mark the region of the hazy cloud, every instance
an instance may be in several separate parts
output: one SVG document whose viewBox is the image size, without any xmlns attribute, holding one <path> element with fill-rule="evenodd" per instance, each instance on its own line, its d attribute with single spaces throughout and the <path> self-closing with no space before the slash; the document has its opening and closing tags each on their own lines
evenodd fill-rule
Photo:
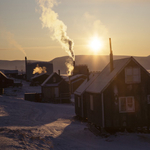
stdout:
<svg viewBox="0 0 150 150">
<path fill-rule="evenodd" d="M 101 21 L 102 20 L 97 19 L 96 17 L 92 15 L 87 12 L 84 14 L 84 18 L 86 22 L 87 27 L 85 28 L 86 30 L 91 32 L 93 34 L 97 34 L 104 37 L 104 36 L 108 36 L 108 31 L 106 27 Z"/>
</svg>

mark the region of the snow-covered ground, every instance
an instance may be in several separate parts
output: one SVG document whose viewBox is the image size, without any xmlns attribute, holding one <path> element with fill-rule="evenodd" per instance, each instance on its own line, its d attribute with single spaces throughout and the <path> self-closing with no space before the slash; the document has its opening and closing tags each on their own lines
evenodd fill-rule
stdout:
<svg viewBox="0 0 150 150">
<path fill-rule="evenodd" d="M 31 150 L 37 149 L 40 150 L 52 149 L 57 150 L 104 150 L 142 150 L 140 149 L 149 150 L 150 148 L 150 134 L 138 133 L 129 133 L 125 132 L 121 133 L 116 133 L 115 135 L 111 135 L 107 137 L 97 136 L 92 133 L 88 130 L 87 123 L 78 121 L 74 119 L 75 114 L 74 111 L 74 106 L 71 104 L 60 104 L 38 103 L 32 102 L 24 100 L 24 93 L 34 92 L 40 92 L 40 87 L 30 87 L 28 82 L 23 81 L 23 87 L 5 89 L 5 94 L 0 96 L 0 150 L 26 149 Z"/>
</svg>

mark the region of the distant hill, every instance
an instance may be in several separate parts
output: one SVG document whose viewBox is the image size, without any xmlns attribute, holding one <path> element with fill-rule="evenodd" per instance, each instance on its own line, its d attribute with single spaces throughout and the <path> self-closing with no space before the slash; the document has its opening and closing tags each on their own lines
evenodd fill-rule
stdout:
<svg viewBox="0 0 150 150">
<path fill-rule="evenodd" d="M 75 58 L 75 63 L 76 65 L 80 65 L 84 64 L 88 65 L 89 70 L 92 71 L 101 71 L 109 62 L 109 55 L 77 55 Z M 52 60 L 53 64 L 54 70 L 56 73 L 59 69 L 61 72 L 62 73 L 66 73 L 67 69 L 65 63 L 68 58 L 70 57 L 66 56 L 63 56 L 65 57 L 59 57 Z M 146 57 L 134 57 L 145 69 L 150 70 L 150 56 Z M 114 61 L 115 59 L 119 59 L 129 57 L 131 56 L 113 56 Z"/>
<path fill-rule="evenodd" d="M 16 70 L 21 71 L 21 70 L 25 71 L 25 61 L 23 60 L 15 60 L 11 61 L 5 60 L 0 60 L 0 69 L 9 70 Z M 35 62 L 37 61 L 34 60 L 29 60 L 30 63 Z"/>
<path fill-rule="evenodd" d="M 78 55 L 75 57 L 75 61 L 76 65 L 80 65 L 84 64 L 88 65 L 89 70 L 92 71 L 101 71 L 109 62 L 109 55 Z M 14 69 L 16 69 L 20 71 L 23 70 L 24 72 L 25 68 L 25 64 L 24 60 L 13 60 L 15 61 L 0 60 L 0 69 L 16 70 Z M 59 69 L 63 74 L 66 73 L 67 69 L 65 63 L 69 57 L 67 56 L 63 56 L 65 57 L 58 57 L 50 61 L 53 63 L 53 67 L 55 72 L 58 72 Z M 134 57 L 145 69 L 150 70 L 150 56 L 146 56 L 148 57 Z M 119 59 L 128 57 L 130 56 L 116 56 L 116 55 L 113 57 L 115 61 L 115 59 Z M 35 62 L 37 61 L 29 60 L 29 62 Z"/>
</svg>

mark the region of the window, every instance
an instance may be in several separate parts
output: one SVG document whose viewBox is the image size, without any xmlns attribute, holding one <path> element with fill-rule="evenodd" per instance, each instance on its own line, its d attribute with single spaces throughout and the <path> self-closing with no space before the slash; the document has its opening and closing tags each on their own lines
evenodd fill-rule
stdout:
<svg viewBox="0 0 150 150">
<path fill-rule="evenodd" d="M 150 95 L 147 96 L 148 104 L 150 104 Z"/>
<path fill-rule="evenodd" d="M 80 97 L 78 97 L 78 107 L 80 107 Z"/>
<path fill-rule="evenodd" d="M 141 80 L 140 68 L 136 68 L 128 67 L 129 68 L 125 68 L 125 82 L 130 84 L 131 83 L 139 83 Z"/>
<path fill-rule="evenodd" d="M 135 112 L 135 106 L 134 97 L 120 97 L 119 100 L 119 112 L 123 113 L 128 112 Z"/>
<path fill-rule="evenodd" d="M 93 95 L 90 95 L 90 110 L 94 110 L 93 107 Z"/>
</svg>

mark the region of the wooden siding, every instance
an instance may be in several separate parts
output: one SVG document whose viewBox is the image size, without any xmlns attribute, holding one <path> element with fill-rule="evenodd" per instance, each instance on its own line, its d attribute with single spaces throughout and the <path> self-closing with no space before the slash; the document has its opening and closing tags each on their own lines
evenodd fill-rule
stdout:
<svg viewBox="0 0 150 150">
<path fill-rule="evenodd" d="M 147 95 L 149 95 L 150 93 L 150 78 L 149 76 L 143 68 L 131 61 L 126 67 L 140 67 L 141 73 L 141 82 L 139 83 L 126 84 L 125 81 L 125 69 L 121 72 L 107 88 L 104 92 L 104 103 L 105 113 L 104 111 L 105 117 L 105 127 L 108 128 L 120 128 L 124 127 L 128 128 L 139 127 L 148 125 L 148 112 Z M 119 97 L 126 97 L 128 96 L 133 96 L 135 100 L 135 112 L 120 113 L 119 110 Z M 114 88 L 115 87 L 117 87 L 118 93 L 116 94 L 115 95 Z"/>
<path fill-rule="evenodd" d="M 76 115 L 84 119 L 87 119 L 87 104 L 86 99 L 85 95 L 86 97 L 85 92 L 84 94 L 80 96 L 76 95 L 75 96 L 75 111 Z M 80 108 L 78 105 L 78 97 L 80 100 Z"/>
<path fill-rule="evenodd" d="M 86 93 L 87 95 L 86 94 L 87 106 L 87 114 L 88 122 L 90 122 L 98 126 L 102 126 L 102 106 L 101 95 L 99 94 Z M 94 96 L 93 97 L 93 110 L 90 109 L 90 95 Z"/>
</svg>

